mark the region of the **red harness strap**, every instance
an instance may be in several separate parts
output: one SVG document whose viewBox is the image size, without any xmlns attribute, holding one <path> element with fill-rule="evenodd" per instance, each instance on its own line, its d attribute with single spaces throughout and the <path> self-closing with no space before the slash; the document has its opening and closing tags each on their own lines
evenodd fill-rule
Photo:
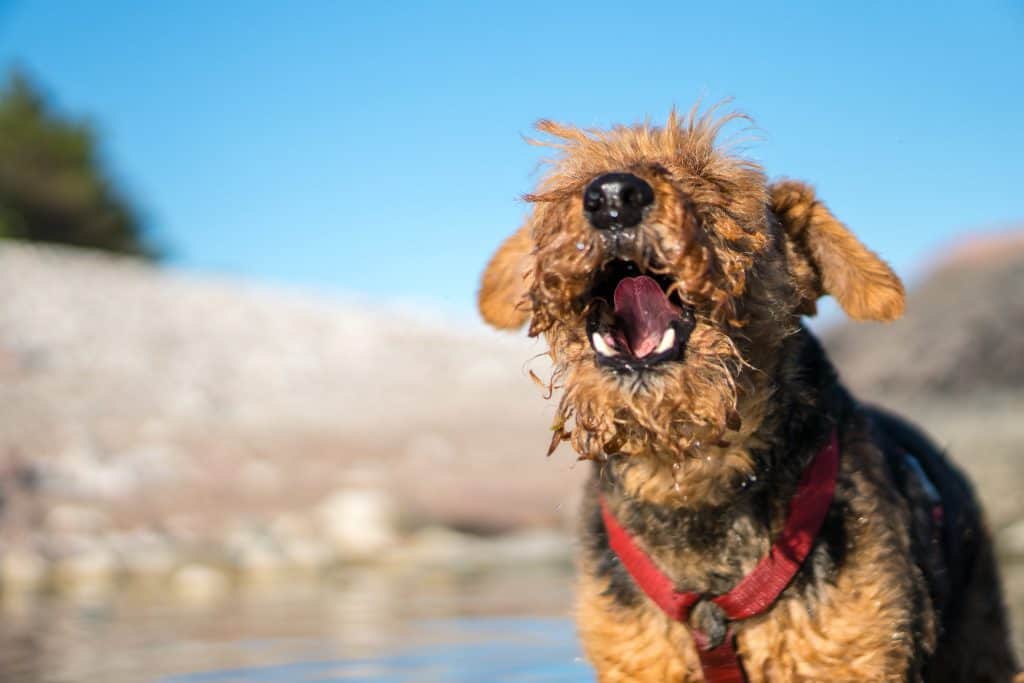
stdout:
<svg viewBox="0 0 1024 683">
<path fill-rule="evenodd" d="M 616 519 L 602 497 L 600 502 L 609 544 L 631 576 L 647 596 L 673 620 L 686 623 L 693 606 L 704 597 L 717 604 L 731 621 L 738 621 L 761 613 L 771 606 L 794 577 L 810 551 L 832 501 L 838 472 L 839 452 L 837 435 L 833 430 L 828 442 L 805 469 L 796 491 L 789 504 L 788 515 L 783 529 L 767 554 L 748 575 L 727 593 L 712 597 L 685 591 L 677 591 L 672 580 L 661 571 Z M 743 683 L 745 679 L 736 649 L 732 627 L 719 647 L 710 648 L 706 636 L 700 632 L 693 632 L 706 683 Z"/>
</svg>

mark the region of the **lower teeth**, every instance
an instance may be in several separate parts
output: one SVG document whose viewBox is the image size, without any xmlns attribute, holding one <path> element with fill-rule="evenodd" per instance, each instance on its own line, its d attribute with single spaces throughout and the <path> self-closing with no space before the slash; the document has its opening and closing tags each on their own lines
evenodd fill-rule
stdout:
<svg viewBox="0 0 1024 683">
<path fill-rule="evenodd" d="M 663 353 L 671 349 L 675 342 L 675 328 L 669 327 L 664 334 L 658 346 L 653 353 Z"/>
</svg>

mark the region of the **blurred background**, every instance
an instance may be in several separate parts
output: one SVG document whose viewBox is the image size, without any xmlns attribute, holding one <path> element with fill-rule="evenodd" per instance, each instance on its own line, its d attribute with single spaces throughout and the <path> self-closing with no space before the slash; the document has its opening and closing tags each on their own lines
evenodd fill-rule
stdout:
<svg viewBox="0 0 1024 683">
<path fill-rule="evenodd" d="M 490 253 L 522 220 L 543 153 L 521 140 L 541 116 L 591 127 L 665 117 L 670 108 L 727 99 L 757 121 L 756 140 L 746 151 L 770 173 L 811 180 L 838 216 L 893 265 L 910 286 L 908 315 L 895 325 L 850 325 L 830 306 L 814 323 L 854 392 L 919 419 L 976 482 L 998 544 L 1020 644 L 1024 626 L 1024 196 L 1022 191 L 1024 6 L 1014 0 L 923 7 L 915 3 L 604 3 L 366 3 L 0 2 L 0 680 L 24 682 L 592 681 L 575 644 L 570 620 L 572 525 L 583 468 L 566 448 L 544 458 L 553 406 L 527 376 L 544 371 L 541 343 L 483 329 L 473 310 L 477 278 Z"/>
</svg>

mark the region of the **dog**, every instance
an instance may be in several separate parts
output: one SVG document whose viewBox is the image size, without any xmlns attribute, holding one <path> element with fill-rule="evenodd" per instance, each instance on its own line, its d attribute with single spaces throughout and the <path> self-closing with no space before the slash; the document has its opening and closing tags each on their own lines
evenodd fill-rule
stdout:
<svg viewBox="0 0 1024 683">
<path fill-rule="evenodd" d="M 483 319 L 499 329 L 520 329 L 546 340 L 554 371 L 548 388 L 560 393 L 549 454 L 564 440 L 593 467 L 583 499 L 576 615 L 582 645 L 600 683 L 687 681 L 1012 681 L 1017 670 L 992 547 L 978 504 L 966 479 L 918 429 L 894 415 L 860 403 L 846 390 L 803 317 L 815 315 L 818 298 L 830 294 L 853 320 L 893 321 L 904 313 L 905 289 L 890 267 L 858 240 L 803 181 L 767 179 L 761 167 L 718 139 L 723 127 L 746 116 L 694 110 L 687 115 L 671 114 L 663 126 L 647 124 L 588 130 L 544 120 L 536 126 L 556 153 L 535 193 L 524 196 L 533 207 L 523 226 L 503 243 L 484 270 L 478 303 Z"/>
</svg>

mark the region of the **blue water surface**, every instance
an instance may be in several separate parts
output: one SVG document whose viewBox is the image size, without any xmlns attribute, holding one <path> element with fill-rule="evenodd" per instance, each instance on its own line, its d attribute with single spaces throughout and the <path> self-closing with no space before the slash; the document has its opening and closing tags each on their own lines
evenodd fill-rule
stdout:
<svg viewBox="0 0 1024 683">
<path fill-rule="evenodd" d="M 592 671 L 582 659 L 571 622 L 565 619 L 543 618 L 459 618 L 418 621 L 413 625 L 413 641 L 430 640 L 429 644 L 422 643 L 401 647 L 379 657 L 288 662 L 268 666 L 212 671 L 163 678 L 160 683 L 317 683 L 371 681 L 378 683 L 462 683 L 548 681 L 568 683 L 589 683 L 593 681 Z"/>
</svg>

